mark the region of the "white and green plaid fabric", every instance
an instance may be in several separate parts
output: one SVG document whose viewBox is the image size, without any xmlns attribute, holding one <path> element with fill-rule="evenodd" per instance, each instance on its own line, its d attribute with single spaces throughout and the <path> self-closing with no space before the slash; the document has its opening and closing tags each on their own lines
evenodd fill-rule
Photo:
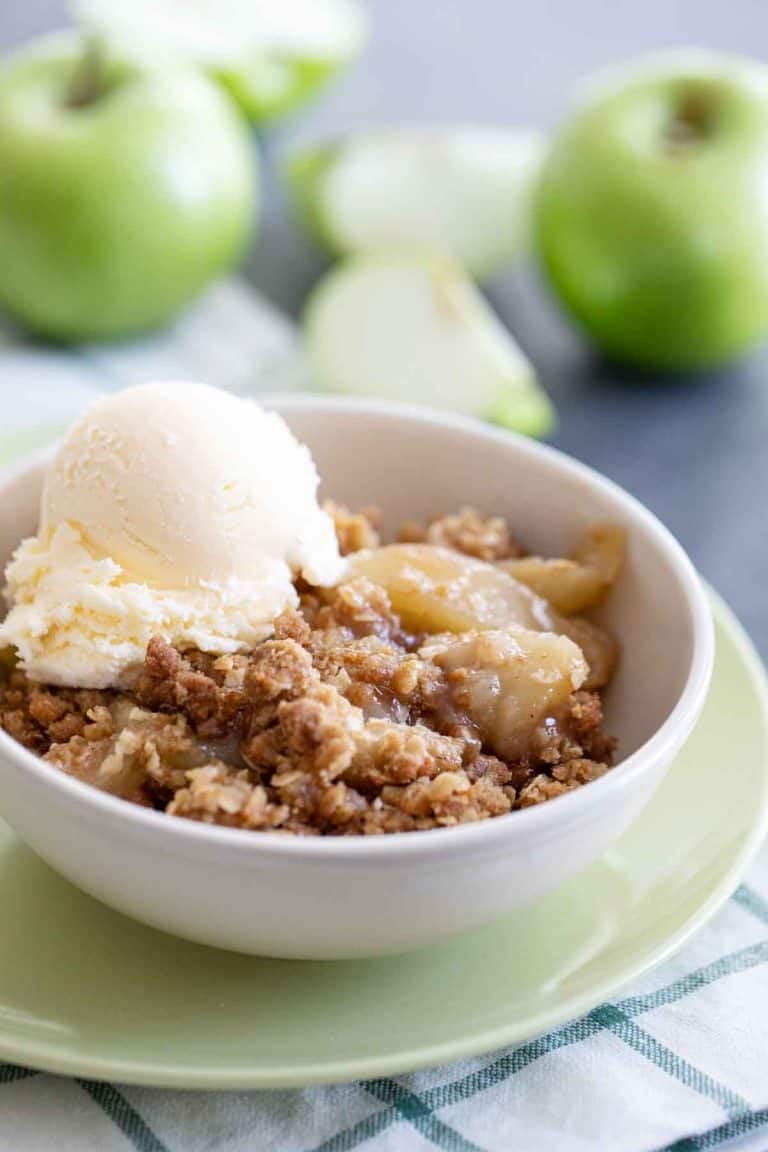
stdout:
<svg viewBox="0 0 768 1152">
<path fill-rule="evenodd" d="M 624 995 L 543 1037 L 516 1047 L 417 1074 L 335 1087 L 263 1093 L 200 1093 L 156 1090 L 51 1076 L 0 1063 L 0 1152 L 317 1152 L 581 1152 L 700 1152 L 712 1148 L 768 1149 L 768 856 L 767 852 L 718 916 L 681 952 Z M 303 373 L 290 324 L 240 284 L 228 283 L 215 290 L 171 335 L 119 349 L 63 353 L 20 347 L 8 333 L 0 350 L 0 465 L 49 438 L 99 391 L 150 378 L 198 377 L 245 392 L 297 386 Z"/>
</svg>

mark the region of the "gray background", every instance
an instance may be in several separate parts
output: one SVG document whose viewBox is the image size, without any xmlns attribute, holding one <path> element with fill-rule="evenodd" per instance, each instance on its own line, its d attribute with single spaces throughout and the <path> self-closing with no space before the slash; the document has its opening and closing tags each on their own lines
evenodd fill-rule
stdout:
<svg viewBox="0 0 768 1152">
<path fill-rule="evenodd" d="M 562 115 L 575 82 L 596 68 L 647 50 L 689 44 L 740 52 L 768 52 L 768 4 L 763 0 L 647 0 L 639 5 L 611 0 L 537 0 L 532 5 L 506 0 L 373 0 L 374 36 L 365 60 L 298 122 L 283 126 L 265 140 L 267 203 L 261 237 L 247 264 L 250 276 L 266 294 L 294 315 L 323 264 L 295 231 L 275 196 L 274 159 L 291 140 L 374 123 L 468 121 L 552 124 Z M 648 504 L 681 539 L 706 577 L 725 595 L 757 641 L 764 655 L 768 655 L 768 615 L 764 587 L 768 579 L 768 353 L 762 352 L 729 371 L 682 382 L 639 377 L 601 362 L 566 324 L 530 269 L 520 269 L 494 283 L 488 294 L 533 361 L 561 412 L 557 444 L 618 480 Z M 0 0 L 0 43 L 4 47 L 67 22 L 63 0 Z"/>
</svg>

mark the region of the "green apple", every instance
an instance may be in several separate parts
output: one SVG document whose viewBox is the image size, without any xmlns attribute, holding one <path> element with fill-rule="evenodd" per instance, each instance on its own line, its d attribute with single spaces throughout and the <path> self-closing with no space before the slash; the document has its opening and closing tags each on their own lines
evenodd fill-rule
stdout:
<svg viewBox="0 0 768 1152">
<path fill-rule="evenodd" d="M 256 202 L 255 159 L 247 130 L 227 98 L 203 75 L 177 68 L 163 70 L 115 61 L 89 60 L 75 39 L 58 37 L 6 59 L 0 74 L 0 302 L 14 317 L 41 334 L 66 341 L 118 337 L 159 325 L 168 319 L 241 256 L 249 235 Z"/>
<path fill-rule="evenodd" d="M 299 149 L 289 159 L 284 172 L 298 215 L 317 242 L 336 255 L 401 244 L 427 245 L 450 253 L 478 280 L 494 274 L 528 247 L 530 196 L 545 148 L 542 134 L 528 130 L 468 126 L 464 127 L 367 132 L 336 142 Z"/>
<path fill-rule="evenodd" d="M 536 204 L 536 228 L 540 253 L 552 285 L 570 313 L 608 355 L 646 368 L 685 370 L 716 365 L 738 356 L 768 333 L 768 68 L 757 62 L 692 51 L 665 55 L 608 77 L 588 90 L 555 140 L 541 175 Z"/>
<path fill-rule="evenodd" d="M 368 12 L 361 0 L 194 0 L 71 0 L 74 15 L 84 28 L 133 55 L 155 59 L 174 58 L 209 72 L 227 89 L 250 119 L 261 123 L 299 107 L 360 54 L 368 36 Z"/>
<path fill-rule="evenodd" d="M 542 435 L 551 429 L 553 414 L 549 400 L 537 383 L 532 366 L 473 284 L 449 256 L 424 249 L 389 249 L 350 257 L 325 275 L 310 297 L 304 319 L 305 343 L 311 370 L 318 385 L 329 390 L 423 404 L 485 418 L 530 435 Z"/>
</svg>

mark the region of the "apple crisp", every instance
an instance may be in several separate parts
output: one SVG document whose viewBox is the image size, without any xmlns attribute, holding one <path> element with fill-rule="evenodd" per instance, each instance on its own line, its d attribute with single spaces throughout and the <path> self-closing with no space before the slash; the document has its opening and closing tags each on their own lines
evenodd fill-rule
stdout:
<svg viewBox="0 0 768 1152">
<path fill-rule="evenodd" d="M 580 612 L 598 603 L 618 575 L 623 540 L 602 525 L 569 561 L 529 558 L 502 517 L 484 518 L 469 508 L 426 525 L 406 524 L 396 544 L 381 545 L 377 515 L 329 504 L 342 552 L 351 558 L 345 581 L 333 588 L 311 590 L 298 582 L 299 606 L 277 618 L 273 635 L 248 653 L 216 657 L 196 650 L 179 651 L 159 638 L 152 639 L 129 691 L 63 689 L 32 682 L 8 660 L 0 681 L 0 725 L 15 739 L 70 776 L 127 800 L 188 819 L 246 829 L 315 835 L 379 834 L 441 827 L 482 820 L 540 803 L 588 783 L 610 770 L 615 741 L 603 731 L 600 692 L 612 675 L 617 650 L 611 637 L 585 616 L 566 612 L 577 595 Z M 549 600 L 536 589 L 555 588 Z"/>
</svg>

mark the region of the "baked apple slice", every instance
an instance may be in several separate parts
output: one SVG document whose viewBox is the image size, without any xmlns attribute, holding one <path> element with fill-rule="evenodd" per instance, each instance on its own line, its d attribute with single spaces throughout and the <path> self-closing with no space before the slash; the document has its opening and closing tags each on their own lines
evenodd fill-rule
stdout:
<svg viewBox="0 0 768 1152">
<path fill-rule="evenodd" d="M 514 761 L 528 752 L 533 733 L 548 717 L 555 717 L 566 708 L 571 694 L 585 683 L 589 670 L 580 648 L 566 636 L 520 628 L 516 629 L 481 631 L 426 647 L 423 652 L 446 672 L 454 705 L 467 715 L 476 727 L 484 744 L 504 760 Z"/>
</svg>

